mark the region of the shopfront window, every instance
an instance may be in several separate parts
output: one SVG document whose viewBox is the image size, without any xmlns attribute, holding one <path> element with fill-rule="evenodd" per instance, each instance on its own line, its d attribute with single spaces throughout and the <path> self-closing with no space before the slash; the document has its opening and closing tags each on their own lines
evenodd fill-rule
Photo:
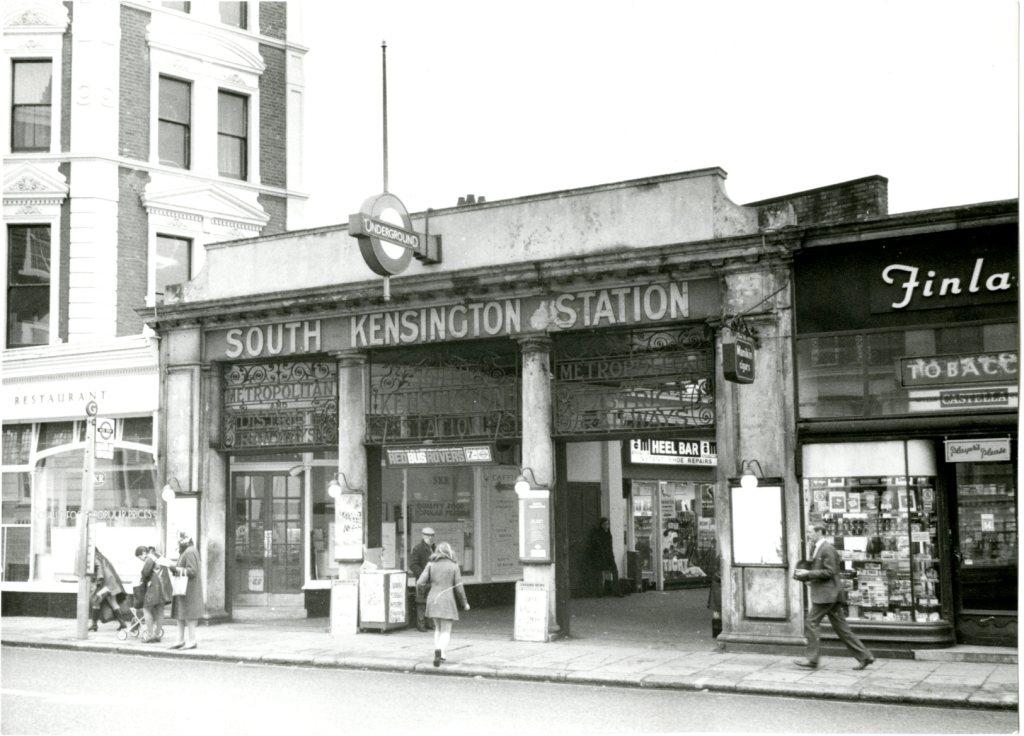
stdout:
<svg viewBox="0 0 1024 736">
<path fill-rule="evenodd" d="M 689 481 L 655 481 L 633 480 L 632 485 L 633 540 L 642 583 L 660 589 L 705 584 L 713 571 L 715 562 L 714 507 L 714 484 Z"/>
<path fill-rule="evenodd" d="M 826 525 L 826 538 L 831 541 L 842 559 L 841 583 L 849 592 L 848 618 L 854 620 L 898 622 L 933 622 L 941 619 L 935 460 L 930 444 L 920 441 L 807 445 L 804 449 L 805 476 L 803 480 L 805 530 L 818 523 Z"/>
<path fill-rule="evenodd" d="M 1016 610 L 1018 570 L 1016 483 L 1012 463 L 965 462 L 956 464 L 957 520 L 959 547 L 959 582 L 962 609 L 975 611 Z"/>
<path fill-rule="evenodd" d="M 32 425 L 8 425 L 4 427 L 3 488 L 3 581 L 56 583 L 73 581 L 78 539 L 77 518 L 81 509 L 84 455 L 80 437 L 84 435 L 84 422 L 63 422 Z M 113 458 L 95 460 L 93 530 L 97 548 L 110 560 L 123 578 L 132 579 L 139 569 L 133 553 L 136 545 L 158 545 L 158 495 L 152 446 L 132 443 L 124 435 L 125 420 L 117 420 Z M 152 435 L 151 417 L 129 420 L 137 435 Z"/>
<path fill-rule="evenodd" d="M 1016 323 L 992 324 L 805 337 L 797 339 L 798 382 L 801 419 L 899 415 L 982 409 L 1015 409 L 1018 404 L 1018 331 Z"/>
</svg>

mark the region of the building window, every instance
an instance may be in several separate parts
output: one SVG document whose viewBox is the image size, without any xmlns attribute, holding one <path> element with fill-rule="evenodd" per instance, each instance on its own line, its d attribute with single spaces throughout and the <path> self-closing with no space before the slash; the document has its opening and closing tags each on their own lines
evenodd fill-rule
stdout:
<svg viewBox="0 0 1024 736">
<path fill-rule="evenodd" d="M 243 29 L 247 28 L 247 2 L 219 2 L 220 18 L 222 23 Z"/>
<path fill-rule="evenodd" d="M 13 225 L 8 227 L 7 282 L 7 347 L 11 348 L 35 345 L 44 345 L 49 342 L 50 310 L 50 226 L 28 225 Z"/>
<path fill-rule="evenodd" d="M 244 96 L 221 90 L 219 94 L 218 127 L 218 169 L 221 176 L 245 180 L 247 176 L 247 125 L 248 99 Z"/>
<path fill-rule="evenodd" d="M 165 1 L 161 3 L 164 8 L 175 10 L 185 13 L 189 13 L 191 2 L 185 2 Z"/>
<path fill-rule="evenodd" d="M 11 151 L 44 151 L 50 149 L 51 116 L 52 63 L 48 60 L 14 61 L 12 73 L 12 130 Z"/>
<path fill-rule="evenodd" d="M 158 234 L 156 238 L 155 275 L 155 290 L 159 302 L 161 296 L 165 293 L 168 286 L 187 282 L 191 277 L 191 260 L 192 241 L 189 239 Z"/>
<path fill-rule="evenodd" d="M 186 169 L 190 168 L 191 83 L 162 76 L 159 79 L 159 163 Z"/>
</svg>

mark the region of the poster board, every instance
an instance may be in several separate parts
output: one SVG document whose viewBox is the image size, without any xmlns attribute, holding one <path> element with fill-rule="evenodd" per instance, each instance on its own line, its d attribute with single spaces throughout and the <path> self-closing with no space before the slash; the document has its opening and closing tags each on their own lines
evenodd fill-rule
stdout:
<svg viewBox="0 0 1024 736">
<path fill-rule="evenodd" d="M 519 550 L 520 560 L 525 563 L 551 563 L 551 554 L 550 491 L 546 489 L 537 489 L 518 494 L 520 526 L 519 531 Z"/>
<path fill-rule="evenodd" d="M 547 589 L 543 583 L 529 583 L 518 581 L 516 587 L 514 629 L 514 641 L 525 641 L 544 642 L 548 640 L 549 614 Z"/>
<path fill-rule="evenodd" d="M 514 489 L 514 481 L 520 471 L 515 465 L 481 469 L 481 486 L 488 499 L 488 514 L 485 520 L 488 556 L 485 574 L 493 578 L 519 578 L 522 574 L 522 565 L 519 559 L 519 523 L 518 498 Z"/>
<path fill-rule="evenodd" d="M 407 600 L 405 592 L 407 576 L 406 571 L 390 571 L 388 577 L 388 623 L 407 623 L 407 618 L 406 606 Z"/>
<path fill-rule="evenodd" d="M 353 580 L 335 580 L 332 585 L 331 592 L 330 619 L 330 633 L 332 637 L 347 637 L 358 633 L 358 583 Z"/>
<path fill-rule="evenodd" d="M 355 493 L 342 493 L 335 499 L 335 533 L 334 556 L 335 560 L 346 561 L 363 561 L 363 498 L 361 494 Z"/>
<path fill-rule="evenodd" d="M 776 479 L 761 479 L 758 485 L 746 490 L 735 481 L 731 483 L 730 503 L 732 526 L 732 565 L 737 566 L 781 566 L 785 564 L 783 496 L 781 480 Z"/>
<path fill-rule="evenodd" d="M 164 554 L 176 559 L 178 555 L 178 531 L 186 531 L 198 545 L 198 526 L 199 500 L 198 496 L 179 496 L 166 503 L 166 540 Z"/>
<path fill-rule="evenodd" d="M 364 572 L 359 575 L 359 617 L 361 623 L 386 623 L 386 615 L 385 586 L 387 580 L 386 576 L 377 570 L 372 572 Z"/>
</svg>

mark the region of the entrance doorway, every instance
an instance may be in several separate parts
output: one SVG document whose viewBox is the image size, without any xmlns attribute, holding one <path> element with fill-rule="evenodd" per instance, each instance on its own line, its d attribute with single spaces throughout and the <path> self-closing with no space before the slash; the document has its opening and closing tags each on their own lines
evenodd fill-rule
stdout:
<svg viewBox="0 0 1024 736">
<path fill-rule="evenodd" d="M 601 512 L 601 483 L 591 483 L 569 482 L 566 487 L 569 535 L 570 583 L 570 594 L 574 597 L 593 595 L 598 592 L 598 577 L 593 573 L 590 546 L 591 531 L 596 528 Z"/>
<path fill-rule="evenodd" d="M 232 591 L 234 606 L 269 606 L 294 604 L 296 595 L 301 598 L 303 579 L 303 496 L 301 475 L 294 476 L 285 471 L 247 472 L 232 473 L 229 528 L 233 535 Z"/>
<path fill-rule="evenodd" d="M 957 639 L 965 643 L 1015 646 L 1017 637 L 1018 566 L 1017 537 L 1017 509 L 1014 464 L 1010 462 L 998 463 L 956 463 L 953 467 L 956 537 L 953 555 Z"/>
</svg>

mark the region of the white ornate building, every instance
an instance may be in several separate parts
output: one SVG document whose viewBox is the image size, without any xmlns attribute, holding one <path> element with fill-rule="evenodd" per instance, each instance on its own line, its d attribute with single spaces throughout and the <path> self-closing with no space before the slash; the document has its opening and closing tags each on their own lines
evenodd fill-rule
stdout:
<svg viewBox="0 0 1024 736">
<path fill-rule="evenodd" d="M 101 511 L 97 543 L 110 559 L 128 564 L 135 544 L 160 545 L 157 494 L 163 484 L 154 419 L 161 406 L 156 342 L 136 311 L 143 307 L 159 310 L 165 291 L 194 277 L 203 267 L 208 243 L 282 232 L 301 225 L 301 142 L 304 47 L 296 43 L 301 3 L 12 0 L 3 4 L 3 96 L 8 109 L 0 124 L 4 149 L 3 204 L 4 342 L 2 346 L 3 499 L 2 576 L 4 613 L 65 613 L 72 580 L 74 520 L 80 500 L 85 404 L 96 400 L 101 416 L 115 418 L 114 458 L 97 461 L 96 506 Z M 183 491 L 193 488 L 191 478 L 177 478 Z"/>
</svg>

